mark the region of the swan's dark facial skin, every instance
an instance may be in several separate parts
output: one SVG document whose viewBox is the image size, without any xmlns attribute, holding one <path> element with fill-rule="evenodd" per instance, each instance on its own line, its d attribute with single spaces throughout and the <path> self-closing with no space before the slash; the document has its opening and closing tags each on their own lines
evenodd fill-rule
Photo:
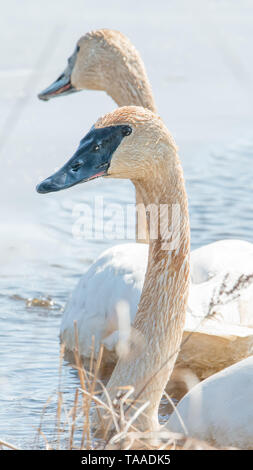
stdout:
<svg viewBox="0 0 253 470">
<path fill-rule="evenodd" d="M 66 189 L 77 184 L 88 181 L 95 178 L 106 175 L 114 152 L 120 144 L 123 138 L 131 134 L 132 130 L 130 126 L 126 125 L 120 125 L 101 128 L 92 128 L 86 136 L 81 141 L 77 150 L 70 160 L 58 171 L 36 186 L 36 191 L 42 194 Z"/>
<path fill-rule="evenodd" d="M 44 90 L 38 94 L 38 98 L 42 100 L 47 101 L 52 98 L 64 95 L 78 91 L 71 83 L 71 77 L 72 71 L 76 62 L 77 55 L 79 49 L 77 47 L 74 53 L 70 56 L 68 60 L 68 64 L 64 71 L 58 78 L 58 79 L 49 86 Z"/>
</svg>

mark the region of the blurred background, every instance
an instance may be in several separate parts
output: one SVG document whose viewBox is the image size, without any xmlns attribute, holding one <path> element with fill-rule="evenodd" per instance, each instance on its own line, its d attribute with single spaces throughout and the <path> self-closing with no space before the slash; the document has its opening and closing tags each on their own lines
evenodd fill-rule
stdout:
<svg viewBox="0 0 253 470">
<path fill-rule="evenodd" d="M 0 322 L 0 437 L 20 446 L 32 448 L 43 406 L 51 395 L 52 399 L 43 420 L 43 431 L 49 436 L 53 431 L 56 405 L 54 395 L 58 385 L 59 342 L 58 337 L 62 308 L 80 276 L 103 249 L 125 240 L 77 240 L 72 237 L 73 209 L 80 203 L 90 203 L 96 194 L 102 196 L 106 202 L 134 203 L 134 190 L 129 182 L 100 180 L 63 192 L 41 196 L 35 192 L 35 185 L 64 163 L 73 153 L 78 143 L 98 117 L 115 108 L 115 103 L 103 92 L 85 91 L 45 103 L 38 100 L 37 94 L 60 75 L 80 36 L 93 29 L 108 28 L 120 30 L 133 42 L 143 58 L 152 87 L 158 111 L 175 138 L 183 164 L 190 206 L 192 249 L 223 238 L 238 238 L 253 241 L 252 197 L 253 183 L 252 167 L 253 149 L 252 119 L 253 77 L 252 47 L 253 35 L 253 3 L 249 0 L 145 0 L 121 2 L 114 0 L 92 2 L 84 0 L 66 1 L 1 0 L 0 126 L 1 179 L 0 184 Z M 65 362 L 63 376 L 66 403 L 71 402 L 78 379 L 74 371 Z"/>
</svg>

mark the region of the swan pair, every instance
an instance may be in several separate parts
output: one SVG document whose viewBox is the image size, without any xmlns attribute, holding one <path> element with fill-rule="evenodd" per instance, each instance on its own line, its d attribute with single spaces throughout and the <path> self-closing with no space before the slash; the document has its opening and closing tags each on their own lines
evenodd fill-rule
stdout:
<svg viewBox="0 0 253 470">
<path fill-rule="evenodd" d="M 189 223 L 187 201 L 182 172 L 174 142 L 161 120 L 154 113 L 139 107 L 123 107 L 99 120 L 94 127 L 81 142 L 76 154 L 55 174 L 48 178 L 37 187 L 38 192 L 43 193 L 60 190 L 91 179 L 98 176 L 97 168 L 102 162 L 107 164 L 99 176 L 131 178 L 139 177 L 138 183 L 142 189 L 145 207 L 152 201 L 170 205 L 176 202 L 180 204 L 181 211 L 179 236 L 177 249 L 173 251 L 164 250 L 161 238 L 150 241 L 148 265 L 141 297 L 133 327 L 141 339 L 141 345 L 129 338 L 129 357 L 118 361 L 107 387 L 113 399 L 122 386 L 134 385 L 136 399 L 149 404 L 144 413 L 139 416 L 138 422 L 140 429 L 157 431 L 158 427 L 158 408 L 163 391 L 174 366 L 183 331 L 186 310 L 189 281 Z M 238 445 L 245 448 L 252 447 L 252 424 L 253 358 L 250 357 L 222 371 L 197 385 L 182 399 L 177 408 L 190 435 L 211 440 L 220 445 Z M 182 431 L 181 424 L 175 411 L 169 420 L 168 429 L 175 431 Z M 162 219 L 163 215 L 160 210 L 157 216 Z M 142 144 L 147 141 L 151 144 L 148 147 Z"/>
<path fill-rule="evenodd" d="M 222 240 L 200 248 L 191 252 L 191 281 L 186 320 L 183 345 L 178 357 L 177 364 L 184 367 L 189 367 L 202 379 L 251 354 L 253 345 L 251 304 L 253 299 L 253 287 L 250 282 L 238 284 L 238 280 L 243 275 L 251 274 L 253 262 L 253 245 L 247 242 L 238 240 Z M 84 358 L 89 357 L 91 352 L 92 337 L 95 337 L 94 353 L 96 357 L 102 341 L 107 351 L 106 357 L 108 361 L 116 362 L 115 347 L 118 342 L 118 303 L 123 300 L 128 304 L 131 323 L 133 323 L 143 286 L 148 257 L 148 245 L 138 243 L 115 246 L 105 251 L 82 277 L 66 307 L 63 315 L 60 334 L 61 340 L 69 351 L 73 351 L 75 344 L 74 319 L 77 323 L 80 352 Z M 73 55 L 69 58 L 67 67 L 59 78 L 38 96 L 45 100 L 82 89 L 92 89 L 105 90 L 119 106 L 130 105 L 139 105 L 156 112 L 155 102 L 142 59 L 130 41 L 120 32 L 109 30 L 99 30 L 87 34 L 79 40 Z M 141 240 L 148 238 L 146 234 L 146 222 L 142 212 L 138 213 L 136 233 L 143 233 Z M 144 201 L 136 184 L 136 206 Z M 225 278 L 227 287 L 222 295 L 218 295 Z M 210 310 L 214 294 L 216 303 Z M 232 291 L 237 286 L 236 293 L 225 294 Z M 102 296 L 97 296 L 98 290 Z"/>
<path fill-rule="evenodd" d="M 188 296 L 189 276 L 189 226 L 187 202 L 181 168 L 174 142 L 161 120 L 150 111 L 135 107 L 127 107 L 114 111 L 98 121 L 93 129 L 82 141 L 77 153 L 62 169 L 39 185 L 38 191 L 42 193 L 59 190 L 98 176 L 97 170 L 93 168 L 103 162 L 106 166 L 99 176 L 122 178 L 129 178 L 136 186 L 146 207 L 150 201 L 170 205 L 176 202 L 180 204 L 181 212 L 179 238 L 177 249 L 173 251 L 162 250 L 161 240 L 150 240 L 148 262 L 141 298 L 133 326 L 141 338 L 141 348 L 135 341 L 131 345 L 131 353 L 127 361 L 119 360 L 108 384 L 112 398 L 121 385 L 134 385 L 136 397 L 140 394 L 142 400 L 150 402 L 144 416 L 138 417 L 141 429 L 158 429 L 158 408 L 162 393 L 173 368 L 182 337 Z M 240 427 L 240 447 L 251 447 L 252 430 L 250 426 L 243 431 L 245 413 L 251 413 L 248 396 L 253 389 L 252 376 L 252 357 L 215 375 L 192 389 L 179 405 L 182 417 L 186 420 L 195 398 L 203 398 L 201 411 L 203 420 L 200 427 L 194 426 L 192 420 L 187 421 L 189 434 L 204 438 L 211 424 L 215 424 L 216 413 L 221 412 L 216 421 L 220 432 L 216 434 L 218 444 L 224 445 L 227 436 L 232 436 L 230 445 L 238 445 L 237 432 Z M 202 275 L 207 283 L 219 274 L 219 259 L 209 265 L 196 256 L 196 266 L 192 265 L 192 275 L 200 284 Z M 240 404 L 241 420 L 237 411 L 232 405 L 234 396 L 239 396 L 241 400 Z M 168 426 L 173 430 L 179 429 L 177 420 L 174 412 Z M 107 160 L 101 148 L 113 140 L 114 146 L 106 152 Z M 242 243 L 243 252 L 251 254 L 250 245 Z M 233 429 L 224 422 L 228 412 Z M 213 423 L 208 418 L 209 408 L 212 407 Z M 234 242 L 238 249 L 237 256 L 240 252 L 240 242 Z M 145 253 L 146 246 L 137 245 Z M 220 386 L 220 394 L 216 399 L 216 392 Z M 221 385 L 225 373 L 224 383 L 228 390 Z M 238 261 L 239 267 L 243 269 L 243 264 Z M 110 263 L 110 254 L 108 249 L 107 256 Z M 234 265 L 230 258 L 228 265 Z M 99 146 L 99 154 L 94 150 Z M 213 435 L 206 437 L 214 440 Z M 91 275 L 96 274 L 96 267 Z M 236 414 L 239 419 L 232 419 Z M 158 218 L 163 217 L 159 211 Z M 225 244 L 220 254 L 224 252 Z M 230 385 L 235 385 L 233 390 Z M 240 316 L 238 323 L 242 320 Z"/>
</svg>

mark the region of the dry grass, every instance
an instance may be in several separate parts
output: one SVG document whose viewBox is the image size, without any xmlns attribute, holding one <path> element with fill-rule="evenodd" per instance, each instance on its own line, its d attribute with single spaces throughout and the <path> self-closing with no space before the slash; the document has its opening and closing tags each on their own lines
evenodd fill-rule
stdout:
<svg viewBox="0 0 253 470">
<path fill-rule="evenodd" d="M 233 285 L 229 288 L 227 284 L 229 277 L 229 272 L 224 277 L 222 282 L 218 289 L 214 289 L 212 297 L 209 304 L 208 312 L 205 318 L 209 318 L 215 315 L 216 313 L 214 309 L 220 305 L 224 305 L 240 297 L 242 289 L 246 289 L 252 284 L 253 280 L 253 274 L 244 274 L 240 275 Z"/>
<path fill-rule="evenodd" d="M 140 432 L 135 425 L 136 419 L 140 413 L 145 413 L 145 403 L 139 407 L 135 404 L 134 412 L 130 419 L 126 417 L 126 412 L 133 389 L 129 387 L 121 390 L 116 399 L 112 402 L 103 383 L 99 378 L 99 368 L 102 358 L 103 350 L 101 349 L 98 361 L 91 361 L 89 370 L 83 368 L 80 358 L 75 350 L 76 361 L 75 367 L 79 375 L 80 387 L 76 389 L 73 405 L 70 410 L 66 411 L 63 406 L 62 392 L 58 389 L 58 401 L 56 413 L 56 438 L 50 442 L 43 433 L 41 424 L 37 434 L 43 438 L 46 449 L 93 450 L 127 450 L 131 449 L 152 450 L 187 450 L 192 449 L 196 450 L 215 449 L 208 444 L 174 434 L 163 428 L 155 435 L 149 432 Z M 97 412 L 100 417 L 100 433 L 92 427 L 92 416 Z M 102 401 L 101 392 L 105 394 L 106 400 Z M 63 348 L 61 352 L 60 364 L 62 364 Z"/>
<path fill-rule="evenodd" d="M 131 449 L 152 450 L 205 450 L 216 449 L 207 443 L 183 437 L 178 434 L 171 433 L 164 427 L 155 435 L 149 432 L 140 432 L 135 424 L 136 419 L 140 413 L 145 413 L 145 403 L 140 406 L 134 402 L 134 412 L 129 419 L 126 415 L 126 410 L 132 405 L 131 396 L 133 390 L 130 386 L 121 390 L 116 399 L 112 402 L 103 383 L 99 377 L 99 369 L 102 361 L 103 349 L 101 348 L 98 360 L 96 362 L 91 358 L 89 369 L 84 369 L 77 348 L 75 351 L 76 365 L 74 366 L 78 373 L 80 386 L 75 390 L 73 404 L 68 411 L 65 407 L 61 387 L 61 377 L 64 352 L 64 347 L 61 347 L 59 371 L 59 388 L 58 386 L 54 437 L 50 439 L 43 431 L 43 419 L 46 413 L 48 405 L 52 402 L 48 399 L 42 410 L 40 422 L 35 439 L 34 448 L 49 450 L 127 450 Z M 92 425 L 92 417 L 95 412 L 100 416 L 100 430 L 99 435 Z M 10 443 L 0 440 L 0 449 L 8 448 L 14 450 L 21 450 Z M 101 392 L 106 396 L 105 402 L 100 398 Z M 174 408 L 175 406 L 168 396 L 167 397 Z M 102 418 L 101 409 L 104 414 Z"/>
<path fill-rule="evenodd" d="M 148 404 L 142 403 L 139 407 L 137 402 L 130 399 L 133 392 L 133 387 L 125 387 L 120 390 L 115 400 L 112 402 L 104 384 L 100 377 L 100 368 L 102 364 L 103 348 L 101 347 L 99 355 L 95 362 L 93 353 L 88 367 L 84 367 L 79 353 L 77 329 L 75 324 L 76 340 L 76 347 L 74 352 L 75 362 L 73 366 L 78 372 L 80 385 L 75 391 L 73 404 L 70 410 L 65 410 L 61 388 L 61 377 L 64 354 L 64 346 L 61 347 L 59 369 L 59 382 L 56 415 L 55 437 L 50 442 L 42 430 L 43 417 L 49 400 L 46 404 L 42 412 L 40 425 L 37 431 L 37 438 L 42 437 L 46 449 L 109 450 L 127 450 L 131 449 L 152 450 L 196 450 L 215 449 L 207 443 L 188 438 L 170 432 L 163 426 L 155 435 L 150 432 L 141 432 L 135 424 L 136 420 L 140 413 L 145 413 L 145 408 Z M 96 412 L 99 416 L 99 434 L 92 424 L 92 418 Z M 130 406 L 134 408 L 130 418 L 126 416 Z M 174 409 L 174 402 L 167 396 L 168 401 Z M 102 393 L 105 399 L 101 399 Z"/>
<path fill-rule="evenodd" d="M 133 387 L 125 387 L 120 390 L 115 400 L 112 402 L 104 384 L 100 378 L 103 367 L 103 346 L 96 361 L 93 352 L 91 355 L 89 366 L 85 368 L 79 353 L 77 327 L 75 323 L 75 336 L 76 346 L 74 352 L 74 367 L 78 373 L 80 385 L 75 391 L 73 404 L 70 410 L 66 410 L 64 403 L 61 382 L 64 353 L 64 346 L 61 345 L 59 367 L 59 383 L 57 397 L 57 404 L 55 424 L 55 437 L 51 440 L 43 433 L 43 419 L 51 399 L 49 398 L 43 408 L 34 447 L 41 448 L 39 442 L 40 436 L 43 440 L 45 449 L 112 450 L 118 449 L 127 450 L 131 449 L 152 450 L 218 450 L 207 443 L 169 432 L 164 426 L 155 434 L 139 431 L 135 422 L 140 413 L 145 413 L 146 403 L 139 405 L 137 401 L 130 400 L 133 392 Z M 226 284 L 228 275 L 226 275 L 218 291 L 214 292 L 209 307 L 207 317 L 212 316 L 212 312 L 217 305 L 228 301 L 240 295 L 240 289 L 249 285 L 252 281 L 253 275 L 241 276 L 232 288 L 228 289 Z M 96 412 L 99 418 L 99 433 L 92 427 L 92 417 Z M 14 450 L 19 450 L 17 447 L 0 439 L 0 449 L 8 448 Z M 175 405 L 169 396 L 165 394 L 168 402 L 175 409 Z M 131 418 L 126 416 L 130 407 L 134 408 Z M 102 401 L 101 397 L 102 393 L 106 400 Z M 221 299 L 225 295 L 226 299 Z"/>
</svg>

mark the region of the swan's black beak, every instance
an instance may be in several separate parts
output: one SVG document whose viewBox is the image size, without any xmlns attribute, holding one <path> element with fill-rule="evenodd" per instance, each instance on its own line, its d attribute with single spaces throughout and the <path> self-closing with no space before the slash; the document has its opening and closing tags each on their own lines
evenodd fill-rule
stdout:
<svg viewBox="0 0 253 470">
<path fill-rule="evenodd" d="M 103 176 L 107 175 L 113 154 L 119 145 L 124 137 L 130 135 L 132 131 L 131 127 L 127 125 L 120 125 L 101 128 L 92 128 L 88 134 L 82 139 L 77 150 L 70 160 L 59 170 L 39 184 L 36 188 L 37 192 L 42 193 L 48 193 L 66 189 L 77 184 L 81 183 Z"/>
<path fill-rule="evenodd" d="M 63 73 L 59 78 L 48 87 L 44 90 L 38 94 L 38 98 L 42 100 L 47 101 L 52 98 L 59 96 L 64 95 L 78 91 L 75 87 L 71 84 L 70 77 L 69 77 Z"/>
<path fill-rule="evenodd" d="M 38 98 L 45 101 L 58 96 L 64 95 L 75 92 L 79 90 L 74 87 L 71 82 L 71 78 L 72 72 L 76 62 L 78 51 L 78 46 L 73 54 L 69 57 L 67 66 L 63 73 L 59 76 L 57 80 L 53 82 L 50 86 L 38 94 Z"/>
</svg>

